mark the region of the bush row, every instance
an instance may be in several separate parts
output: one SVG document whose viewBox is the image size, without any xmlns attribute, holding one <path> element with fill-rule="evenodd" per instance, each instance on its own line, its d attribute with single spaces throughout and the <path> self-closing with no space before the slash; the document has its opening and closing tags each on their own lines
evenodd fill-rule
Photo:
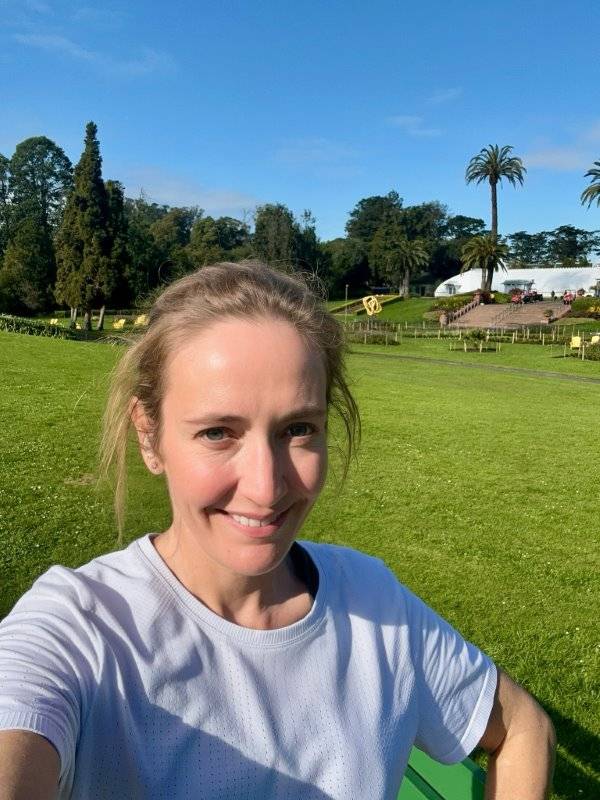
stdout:
<svg viewBox="0 0 600 800">
<path fill-rule="evenodd" d="M 596 319 L 600 319 L 600 298 L 590 297 L 581 297 L 572 301 L 571 306 L 571 313 L 573 316 L 584 317 L 588 317 Z"/>
<path fill-rule="evenodd" d="M 25 318 L 1 314 L 0 317 L 0 330 L 54 338 L 69 339 L 77 338 L 75 331 L 58 325 L 52 325 L 41 320 Z"/>
</svg>

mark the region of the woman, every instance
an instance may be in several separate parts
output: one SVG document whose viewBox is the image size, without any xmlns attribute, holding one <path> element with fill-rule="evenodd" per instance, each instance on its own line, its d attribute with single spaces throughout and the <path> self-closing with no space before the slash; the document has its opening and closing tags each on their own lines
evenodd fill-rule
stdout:
<svg viewBox="0 0 600 800">
<path fill-rule="evenodd" d="M 169 287 L 151 310 L 147 332 L 123 356 L 116 373 L 106 414 L 103 464 L 117 467 L 117 518 L 122 525 L 127 436 L 133 425 L 147 469 L 166 478 L 173 520 L 166 532 L 142 537 L 123 550 L 97 559 L 75 571 L 54 566 L 33 585 L 0 627 L 0 799 L 93 798 L 395 798 L 414 742 L 441 762 L 459 761 L 478 744 L 491 752 L 488 797 L 542 799 L 547 793 L 553 746 L 552 724 L 532 698 L 403 586 L 381 562 L 346 548 L 295 540 L 326 479 L 328 414 L 341 416 L 351 455 L 359 417 L 344 376 L 342 331 L 302 281 L 256 264 L 225 264 L 204 268 Z"/>
</svg>

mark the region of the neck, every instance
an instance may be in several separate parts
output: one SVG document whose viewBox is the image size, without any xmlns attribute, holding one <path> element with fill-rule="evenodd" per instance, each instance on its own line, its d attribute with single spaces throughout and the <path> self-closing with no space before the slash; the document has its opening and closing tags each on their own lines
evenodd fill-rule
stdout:
<svg viewBox="0 0 600 800">
<path fill-rule="evenodd" d="M 266 630 L 287 626 L 303 618 L 310 610 L 313 599 L 305 583 L 296 575 L 289 553 L 271 572 L 256 576 L 238 575 L 228 570 L 208 557 L 185 531 L 173 526 L 153 539 L 154 546 L 173 574 L 188 591 L 212 611 L 227 620 L 243 627 Z"/>
</svg>

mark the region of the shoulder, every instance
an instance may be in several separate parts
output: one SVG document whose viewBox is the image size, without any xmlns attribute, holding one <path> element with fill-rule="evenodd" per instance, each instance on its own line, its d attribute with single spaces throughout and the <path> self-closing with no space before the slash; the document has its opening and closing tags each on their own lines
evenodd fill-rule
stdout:
<svg viewBox="0 0 600 800">
<path fill-rule="evenodd" d="M 385 618 L 392 616 L 399 624 L 412 614 L 411 607 L 422 602 L 405 585 L 400 582 L 392 570 L 379 558 L 349 547 L 308 541 L 299 542 L 314 560 L 321 576 L 325 579 L 338 597 L 348 597 L 350 607 L 356 608 L 360 605 L 374 613 L 379 609 L 386 608 Z"/>
<path fill-rule="evenodd" d="M 36 580 L 28 591 L 18 600 L 11 613 L 29 612 L 39 610 L 60 616 L 91 612 L 97 609 L 99 605 L 110 605 L 116 593 L 121 596 L 135 593 L 135 588 L 148 584 L 149 571 L 140 553 L 138 541 L 135 541 L 126 548 L 100 556 L 77 568 L 72 568 L 59 565 L 52 566 Z"/>
</svg>

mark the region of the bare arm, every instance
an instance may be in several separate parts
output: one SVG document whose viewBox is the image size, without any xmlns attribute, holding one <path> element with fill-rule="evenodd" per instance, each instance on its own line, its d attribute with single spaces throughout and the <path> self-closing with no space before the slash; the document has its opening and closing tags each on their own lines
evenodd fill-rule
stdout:
<svg viewBox="0 0 600 800">
<path fill-rule="evenodd" d="M 0 800 L 54 800 L 57 794 L 60 765 L 58 753 L 50 742 L 42 736 L 28 731 L 14 730 L 0 731 Z"/>
<path fill-rule="evenodd" d="M 556 737 L 552 723 L 547 715 L 531 695 L 516 683 L 504 672 L 498 669 L 498 686 L 488 725 L 479 745 L 489 753 L 488 772 L 485 789 L 485 800 L 545 800 L 549 795 L 554 765 L 554 756 L 556 745 Z"/>
</svg>

